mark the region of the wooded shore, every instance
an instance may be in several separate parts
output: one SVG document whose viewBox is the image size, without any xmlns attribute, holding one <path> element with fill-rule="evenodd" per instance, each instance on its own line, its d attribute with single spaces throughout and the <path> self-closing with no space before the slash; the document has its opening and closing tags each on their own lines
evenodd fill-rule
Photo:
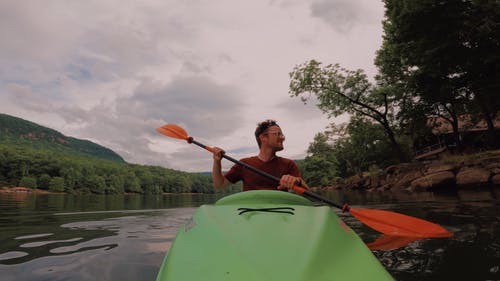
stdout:
<svg viewBox="0 0 500 281">
<path fill-rule="evenodd" d="M 500 187 L 500 150 L 495 150 L 474 154 L 459 156 L 453 156 L 437 160 L 407 163 L 400 164 L 391 166 L 382 171 L 368 173 L 368 172 L 348 178 L 344 182 L 333 184 L 322 189 L 326 190 L 339 189 L 366 190 L 370 191 L 399 190 L 404 190 L 412 192 L 425 191 L 455 191 L 461 189 L 471 189 L 496 187 Z"/>
</svg>

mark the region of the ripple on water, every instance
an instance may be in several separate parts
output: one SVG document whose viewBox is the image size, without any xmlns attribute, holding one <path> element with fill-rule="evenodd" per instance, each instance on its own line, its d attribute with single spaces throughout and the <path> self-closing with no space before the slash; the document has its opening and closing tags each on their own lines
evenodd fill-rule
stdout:
<svg viewBox="0 0 500 281">
<path fill-rule="evenodd" d="M 64 254 L 70 254 L 74 253 L 87 251 L 101 249 L 106 251 L 114 248 L 118 247 L 118 244 L 114 243 L 114 244 L 97 245 L 89 246 L 84 246 L 80 245 L 61 247 L 49 250 L 50 253 L 59 255 Z"/>
<path fill-rule="evenodd" d="M 69 239 L 63 240 L 56 240 L 42 241 L 27 243 L 21 245 L 18 247 L 25 248 L 31 248 L 44 246 L 49 244 L 69 242 L 73 242 L 78 241 L 83 239 L 82 237 L 78 237 L 76 238 Z"/>
<path fill-rule="evenodd" d="M 28 255 L 28 253 L 19 251 L 11 251 L 4 253 L 0 254 L 0 261 L 1 261 L 18 258 L 23 257 Z"/>
<path fill-rule="evenodd" d="M 46 237 L 54 235 L 53 233 L 40 233 L 42 234 L 37 234 L 21 236 L 14 238 L 15 240 L 19 240 L 30 239 L 37 238 Z"/>
</svg>

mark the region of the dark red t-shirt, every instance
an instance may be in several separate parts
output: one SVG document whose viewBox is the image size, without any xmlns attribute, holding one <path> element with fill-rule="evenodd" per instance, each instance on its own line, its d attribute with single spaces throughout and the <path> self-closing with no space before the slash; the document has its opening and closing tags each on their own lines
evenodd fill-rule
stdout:
<svg viewBox="0 0 500 281">
<path fill-rule="evenodd" d="M 241 180 L 243 181 L 243 191 L 254 190 L 261 190 L 265 189 L 272 190 L 276 190 L 279 185 L 279 183 L 265 177 L 257 174 L 241 166 L 236 164 L 224 175 L 231 183 L 235 183 Z M 294 161 L 286 158 L 276 157 L 267 162 L 262 161 L 257 156 L 246 158 L 239 160 L 262 171 L 278 178 L 288 174 L 297 177 L 301 177 L 298 167 Z"/>
</svg>

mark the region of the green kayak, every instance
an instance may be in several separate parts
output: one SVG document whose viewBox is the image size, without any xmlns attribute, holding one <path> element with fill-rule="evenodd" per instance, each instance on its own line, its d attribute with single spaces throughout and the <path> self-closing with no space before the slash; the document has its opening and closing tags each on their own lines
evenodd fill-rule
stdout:
<svg viewBox="0 0 500 281">
<path fill-rule="evenodd" d="M 327 206 L 313 206 L 309 200 L 297 195 L 280 191 L 247 191 L 222 198 L 213 205 L 202 205 L 194 214 L 192 220 L 180 228 L 173 244 L 164 260 L 157 277 L 157 281 L 231 280 L 240 281 L 285 281 L 358 280 L 394 280 L 360 238 Z"/>
</svg>

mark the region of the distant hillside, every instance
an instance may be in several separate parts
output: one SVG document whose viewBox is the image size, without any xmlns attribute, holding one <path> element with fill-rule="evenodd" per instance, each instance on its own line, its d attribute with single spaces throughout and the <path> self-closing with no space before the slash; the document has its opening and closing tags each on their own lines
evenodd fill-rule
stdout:
<svg viewBox="0 0 500 281">
<path fill-rule="evenodd" d="M 57 131 L 20 118 L 0 113 L 0 144 L 6 144 L 20 146 L 27 146 L 35 149 L 40 148 L 66 153 L 87 156 L 102 159 L 125 163 L 124 159 L 119 155 L 113 151 L 107 148 L 87 140 L 83 140 L 66 136 Z"/>
</svg>

